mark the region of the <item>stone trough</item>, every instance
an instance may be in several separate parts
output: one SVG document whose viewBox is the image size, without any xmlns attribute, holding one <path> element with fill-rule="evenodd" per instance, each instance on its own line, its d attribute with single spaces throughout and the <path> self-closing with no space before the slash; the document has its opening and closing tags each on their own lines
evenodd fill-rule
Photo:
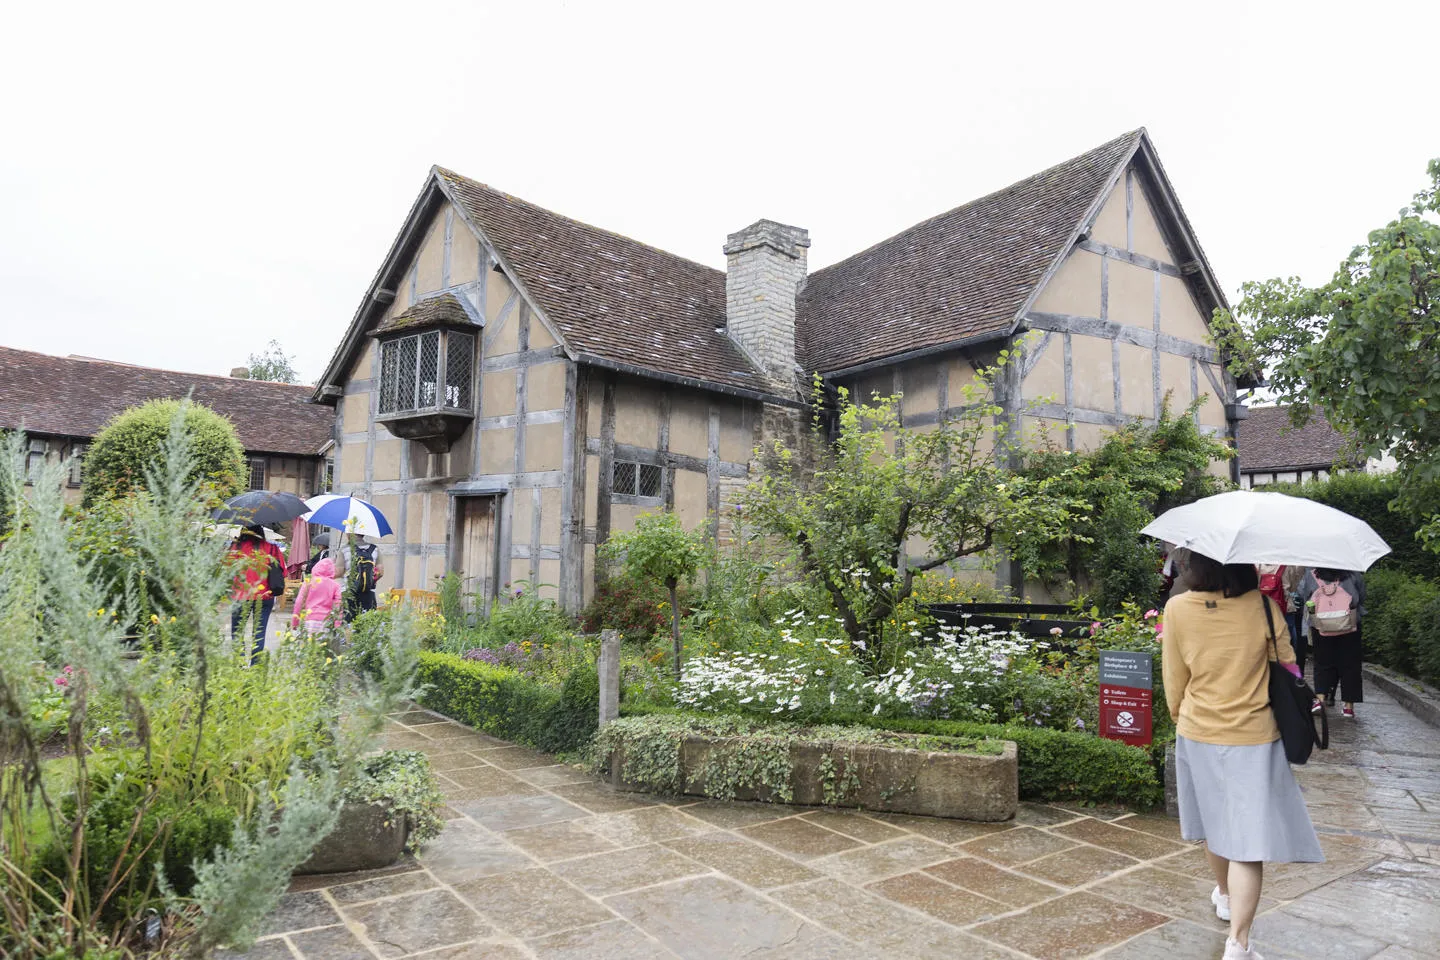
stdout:
<svg viewBox="0 0 1440 960">
<path fill-rule="evenodd" d="M 401 858 L 410 831 L 406 814 L 393 812 L 387 803 L 347 803 L 342 806 L 336 828 L 317 845 L 311 855 L 295 872 L 299 875 L 341 873 L 378 869 L 392 865 Z"/>
<path fill-rule="evenodd" d="M 1002 740 L 999 754 L 911 748 L 871 743 L 818 740 L 790 742 L 783 747 L 788 750 L 790 803 L 802 805 L 825 805 L 980 821 L 1004 821 L 1014 817 L 1018 804 L 1018 768 L 1016 744 Z M 755 777 L 729 775 L 721 784 L 711 784 L 709 771 L 743 771 L 755 748 L 752 740 L 694 735 L 683 738 L 679 750 L 680 778 L 684 795 L 773 802 L 780 800 L 776 790 Z M 624 776 L 624 745 L 612 751 L 608 766 L 608 781 L 624 789 L 646 790 L 644 785 L 628 782 Z"/>
</svg>

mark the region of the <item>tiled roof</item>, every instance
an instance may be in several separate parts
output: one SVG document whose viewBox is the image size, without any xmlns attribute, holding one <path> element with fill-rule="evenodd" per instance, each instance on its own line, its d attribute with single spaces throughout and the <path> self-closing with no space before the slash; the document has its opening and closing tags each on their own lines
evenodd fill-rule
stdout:
<svg viewBox="0 0 1440 960">
<path fill-rule="evenodd" d="M 170 371 L 74 357 L 64 357 L 0 347 L 0 428 L 25 429 L 34 433 L 91 438 L 117 413 L 151 399 L 182 398 L 193 392 L 194 399 L 232 420 L 246 451 L 294 455 L 314 455 L 332 436 L 334 409 L 307 402 L 312 387 Z"/>
<path fill-rule="evenodd" d="M 1327 421 L 1322 412 L 1315 409 L 1305 426 L 1296 428 L 1291 424 L 1289 406 L 1251 407 L 1247 419 L 1238 422 L 1237 452 L 1241 473 L 1281 471 L 1304 469 L 1327 469 L 1335 464 L 1354 465 L 1363 461 L 1347 449 L 1346 438 Z"/>
<path fill-rule="evenodd" d="M 496 247 L 526 290 L 572 349 L 645 370 L 768 394 L 774 391 L 722 330 L 725 324 L 725 273 L 616 234 L 556 214 L 445 169 L 437 168 L 446 190 Z"/>
<path fill-rule="evenodd" d="M 1122 162 L 1132 154 L 1143 132 L 1134 131 L 1013 185 L 925 221 L 858 254 L 811 274 L 798 301 L 797 350 L 802 367 L 829 372 L 904 352 L 1007 331 L 1021 306 L 1065 247 L 1086 212 Z"/>
<path fill-rule="evenodd" d="M 447 293 L 418 301 L 401 313 L 380 324 L 373 333 L 382 335 L 415 328 L 439 326 L 471 326 L 472 322 L 464 307 L 454 294 Z"/>
</svg>

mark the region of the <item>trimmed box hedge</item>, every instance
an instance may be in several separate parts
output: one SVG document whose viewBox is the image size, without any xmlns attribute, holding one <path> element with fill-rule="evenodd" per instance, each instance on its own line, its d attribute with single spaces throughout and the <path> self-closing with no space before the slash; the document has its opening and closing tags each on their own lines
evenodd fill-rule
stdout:
<svg viewBox="0 0 1440 960">
<path fill-rule="evenodd" d="M 420 655 L 418 679 L 426 688 L 419 701 L 425 706 L 492 735 L 546 752 L 577 752 L 589 743 L 598 727 L 599 693 L 598 675 L 593 667 L 575 669 L 559 688 L 536 681 L 512 669 L 464 659 L 454 654 L 427 652 Z"/>
</svg>

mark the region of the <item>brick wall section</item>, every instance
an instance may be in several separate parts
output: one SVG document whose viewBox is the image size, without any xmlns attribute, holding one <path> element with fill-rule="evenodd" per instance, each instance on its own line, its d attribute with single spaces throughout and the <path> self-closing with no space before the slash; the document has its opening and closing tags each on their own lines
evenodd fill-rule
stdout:
<svg viewBox="0 0 1440 960">
<path fill-rule="evenodd" d="M 724 250 L 727 256 L 726 291 L 726 326 L 728 335 L 751 356 L 771 379 L 788 387 L 794 383 L 796 297 L 807 273 L 807 249 L 810 244 L 808 231 L 767 220 L 761 220 L 728 237 Z"/>
</svg>

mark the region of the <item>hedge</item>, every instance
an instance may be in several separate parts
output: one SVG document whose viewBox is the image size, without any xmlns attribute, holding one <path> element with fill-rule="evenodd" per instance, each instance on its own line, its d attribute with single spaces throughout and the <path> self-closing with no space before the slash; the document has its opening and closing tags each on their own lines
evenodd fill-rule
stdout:
<svg viewBox="0 0 1440 960">
<path fill-rule="evenodd" d="M 1163 781 L 1159 765 L 1146 750 L 1089 734 L 1060 731 L 1046 728 L 915 718 L 881 718 L 866 716 L 829 716 L 816 723 L 867 726 L 871 728 L 960 738 L 1010 740 L 1017 744 L 1020 796 L 1026 799 L 1101 804 L 1120 804 L 1140 808 L 1156 807 L 1163 802 Z M 621 713 L 628 716 L 678 712 L 671 709 L 639 704 L 622 704 Z M 1163 744 L 1153 752 L 1163 760 Z"/>
<path fill-rule="evenodd" d="M 1278 492 L 1310 499 L 1326 504 L 1365 521 L 1388 543 L 1393 551 L 1378 562 L 1375 571 L 1398 571 L 1411 576 L 1434 580 L 1440 578 L 1440 554 L 1426 549 L 1416 537 L 1417 522 L 1405 513 L 1391 510 L 1389 505 L 1399 492 L 1399 482 L 1395 474 L 1340 473 L 1323 480 L 1296 484 L 1274 484 L 1263 487 L 1266 492 Z"/>
<path fill-rule="evenodd" d="M 1042 728 L 915 718 L 881 718 L 866 716 L 831 716 L 815 722 L 958 738 L 1011 740 L 1017 744 L 1021 796 L 1028 799 L 1151 807 L 1163 802 L 1163 787 L 1158 765 L 1148 751 L 1093 735 Z M 420 654 L 419 681 L 427 687 L 421 704 L 492 735 L 549 752 L 578 752 L 590 743 L 598 727 L 599 678 L 593 668 L 574 670 L 559 689 L 533 680 L 511 669 L 467 660 L 452 654 L 428 652 Z M 667 707 L 622 703 L 622 713 L 628 716 L 679 712 Z"/>
<path fill-rule="evenodd" d="M 1440 583 L 1381 568 L 1365 574 L 1367 615 L 1363 618 L 1361 627 L 1366 659 L 1427 682 L 1440 684 Z"/>
<path fill-rule="evenodd" d="M 577 752 L 590 742 L 598 726 L 599 694 L 598 675 L 593 667 L 575 669 L 559 688 L 537 682 L 512 669 L 466 660 L 455 654 L 421 652 L 418 679 L 426 688 L 419 700 L 423 705 L 494 736 L 549 752 Z"/>
</svg>

